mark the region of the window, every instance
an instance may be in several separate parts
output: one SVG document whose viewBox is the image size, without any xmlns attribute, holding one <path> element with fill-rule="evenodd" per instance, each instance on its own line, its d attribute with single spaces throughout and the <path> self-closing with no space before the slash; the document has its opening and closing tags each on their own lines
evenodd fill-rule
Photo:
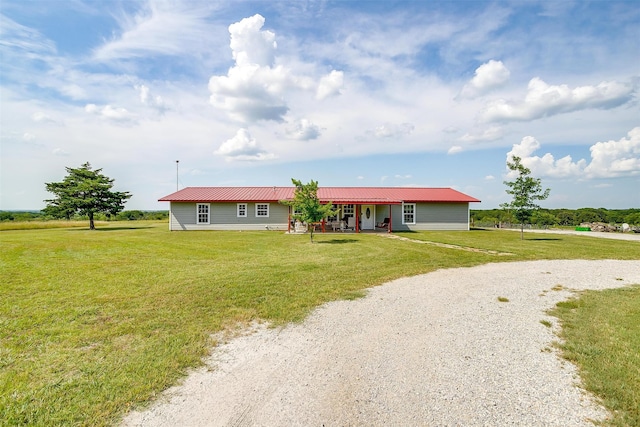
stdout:
<svg viewBox="0 0 640 427">
<path fill-rule="evenodd" d="M 209 219 L 210 215 L 210 205 L 208 204 L 199 204 L 201 203 L 197 204 L 197 224 L 208 224 L 210 223 Z"/>
<path fill-rule="evenodd" d="M 352 204 L 347 204 L 343 205 L 343 217 L 349 217 L 354 216 L 355 212 L 354 205 Z"/>
<path fill-rule="evenodd" d="M 247 217 L 247 204 L 245 203 L 241 203 L 237 204 L 237 217 Z"/>
<path fill-rule="evenodd" d="M 256 217 L 269 217 L 269 204 L 262 204 L 258 203 L 257 205 L 256 203 Z"/>
<path fill-rule="evenodd" d="M 403 204 L 403 219 L 402 223 L 405 224 L 415 224 L 415 217 L 416 205 L 414 204 Z"/>
</svg>

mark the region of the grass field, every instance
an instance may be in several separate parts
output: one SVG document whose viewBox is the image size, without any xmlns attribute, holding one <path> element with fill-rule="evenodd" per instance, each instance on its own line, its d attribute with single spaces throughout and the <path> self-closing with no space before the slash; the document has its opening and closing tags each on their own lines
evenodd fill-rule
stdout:
<svg viewBox="0 0 640 427">
<path fill-rule="evenodd" d="M 136 222 L 109 223 L 95 231 L 79 228 L 4 231 L 0 233 L 2 280 L 0 300 L 0 425 L 112 425 L 131 407 L 146 402 L 184 375 L 188 368 L 198 365 L 212 344 L 211 333 L 256 319 L 278 324 L 301 320 L 314 308 L 327 301 L 360 297 L 366 288 L 394 279 L 444 268 L 477 265 L 484 263 L 541 259 L 640 259 L 640 251 L 631 251 L 629 242 L 560 235 L 556 236 L 529 234 L 521 242 L 519 234 L 501 230 L 442 232 L 398 233 L 406 237 L 513 254 L 504 256 L 419 244 L 367 234 L 316 235 L 316 243 L 310 245 L 308 235 L 286 235 L 280 232 L 168 232 L 166 223 Z"/>
<path fill-rule="evenodd" d="M 581 293 L 579 298 L 557 304 L 556 308 L 549 313 L 561 318 L 563 342 L 560 346 L 563 356 L 578 366 L 585 388 L 601 398 L 605 406 L 610 409 L 614 416 L 607 425 L 618 427 L 640 426 L 640 285 L 629 288 L 614 289 L 600 292 L 590 291 Z"/>
</svg>

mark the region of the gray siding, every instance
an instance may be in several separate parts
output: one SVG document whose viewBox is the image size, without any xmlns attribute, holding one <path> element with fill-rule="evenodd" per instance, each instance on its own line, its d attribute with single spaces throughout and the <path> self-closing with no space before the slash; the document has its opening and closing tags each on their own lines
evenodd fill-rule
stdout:
<svg viewBox="0 0 640 427">
<path fill-rule="evenodd" d="M 188 203 L 172 202 L 170 206 L 170 230 L 264 230 L 268 229 L 287 231 L 289 207 L 278 203 L 269 203 L 269 218 L 255 217 L 255 203 L 247 203 L 247 217 L 237 217 L 237 203 L 210 203 L 210 224 L 196 224 L 196 203 Z M 417 203 L 416 208 L 416 224 L 402 224 L 402 205 L 392 205 L 392 231 L 431 230 L 469 230 L 469 208 L 468 203 Z M 389 205 L 378 205 L 375 210 L 376 223 L 381 222 L 389 216 Z"/>
<path fill-rule="evenodd" d="M 416 224 L 402 224 L 402 205 L 393 205 L 392 210 L 392 231 L 442 230 L 469 230 L 469 212 L 468 203 L 416 203 Z"/>
<path fill-rule="evenodd" d="M 247 217 L 237 217 L 237 203 L 210 203 L 210 224 L 196 224 L 196 209 L 197 203 L 189 203 L 171 202 L 170 213 L 170 230 L 263 230 L 270 229 L 287 230 L 289 210 L 288 206 L 282 205 L 278 203 L 269 203 L 269 217 L 256 217 L 255 212 L 255 203 L 247 203 Z"/>
</svg>

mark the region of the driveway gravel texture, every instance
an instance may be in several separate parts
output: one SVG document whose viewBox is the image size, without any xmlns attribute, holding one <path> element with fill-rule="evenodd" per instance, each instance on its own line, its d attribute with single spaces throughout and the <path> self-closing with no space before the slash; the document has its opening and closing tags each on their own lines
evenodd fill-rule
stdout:
<svg viewBox="0 0 640 427">
<path fill-rule="evenodd" d="M 607 418 L 607 412 L 581 388 L 575 366 L 560 358 L 553 346 L 559 326 L 557 319 L 544 313 L 558 302 L 574 296 L 576 290 L 614 288 L 640 283 L 640 261 L 553 260 L 490 264 L 469 268 L 456 268 L 400 279 L 370 289 L 362 300 L 329 302 L 316 310 L 302 323 L 274 329 L 260 324 L 216 347 L 202 368 L 196 370 L 143 411 L 131 412 L 124 420 L 122 426 L 515 426 L 594 426 L 592 421 Z M 630 242 L 629 250 L 640 251 L 638 242 Z M 542 319 L 552 323 L 552 328 L 541 324 Z"/>
</svg>

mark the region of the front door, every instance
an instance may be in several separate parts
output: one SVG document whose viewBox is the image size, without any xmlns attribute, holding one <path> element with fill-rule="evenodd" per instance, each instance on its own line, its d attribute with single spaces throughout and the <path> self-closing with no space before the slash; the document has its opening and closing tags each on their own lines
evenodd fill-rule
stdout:
<svg viewBox="0 0 640 427">
<path fill-rule="evenodd" d="M 361 230 L 374 230 L 375 226 L 375 213 L 373 205 L 361 205 Z"/>
</svg>

